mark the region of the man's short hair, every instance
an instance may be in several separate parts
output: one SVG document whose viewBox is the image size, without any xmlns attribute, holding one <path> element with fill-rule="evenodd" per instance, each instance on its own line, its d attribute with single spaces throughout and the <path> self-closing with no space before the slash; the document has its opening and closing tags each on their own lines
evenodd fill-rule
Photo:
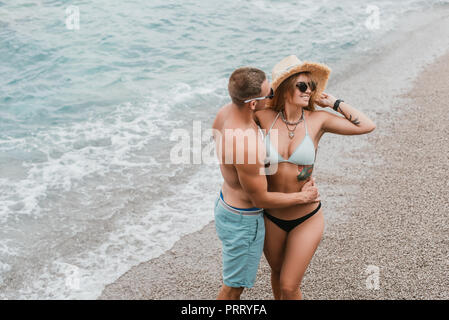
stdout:
<svg viewBox="0 0 449 320">
<path fill-rule="evenodd" d="M 254 98 L 260 96 L 262 89 L 261 87 L 266 78 L 265 72 L 259 69 L 251 67 L 242 67 L 237 69 L 231 74 L 228 85 L 228 90 L 232 100 L 236 105 L 240 106 L 244 106 L 244 100 Z"/>
</svg>

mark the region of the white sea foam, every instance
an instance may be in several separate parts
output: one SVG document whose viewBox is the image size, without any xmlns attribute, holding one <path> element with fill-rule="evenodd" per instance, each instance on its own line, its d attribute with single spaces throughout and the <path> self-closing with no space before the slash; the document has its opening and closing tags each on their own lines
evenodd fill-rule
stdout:
<svg viewBox="0 0 449 320">
<path fill-rule="evenodd" d="M 208 169 L 199 171 L 193 175 L 187 184 L 178 185 L 174 184 L 168 187 L 177 195 L 166 199 L 161 199 L 153 204 L 151 210 L 138 217 L 131 215 L 124 215 L 120 217 L 116 227 L 102 243 L 86 252 L 63 259 L 44 268 L 37 279 L 27 288 L 20 290 L 19 297 L 28 299 L 46 297 L 54 299 L 93 299 L 99 296 L 105 284 L 112 282 L 132 266 L 158 256 L 173 246 L 183 235 L 197 231 L 213 219 L 213 204 L 221 184 L 221 177 L 216 169 Z M 75 289 L 67 285 L 67 276 L 61 276 L 71 270 L 77 270 L 79 287 Z"/>
<path fill-rule="evenodd" d="M 49 130 L 39 132 L 32 137 L 3 141 L 4 144 L 15 144 L 15 148 L 22 148 L 27 151 L 38 150 L 45 155 L 46 161 L 37 162 L 25 162 L 24 167 L 26 178 L 16 181 L 4 178 L 0 180 L 0 189 L 4 192 L 0 193 L 0 221 L 5 222 L 9 215 L 25 214 L 30 215 L 38 215 L 41 211 L 39 200 L 46 197 L 48 190 L 61 190 L 67 192 L 71 190 L 74 181 L 80 181 L 90 175 L 95 174 L 104 176 L 111 170 L 111 166 L 126 167 L 138 166 L 143 167 L 150 167 L 157 164 L 155 158 L 148 154 L 141 163 L 131 162 L 134 153 L 144 148 L 151 139 L 161 134 L 161 130 L 154 122 L 157 118 L 152 113 L 150 105 L 147 113 L 140 114 L 129 104 L 118 107 L 112 114 L 102 119 L 90 119 L 82 123 L 70 123 L 64 126 L 53 127 Z M 164 124 L 169 125 L 173 122 L 166 120 Z M 19 199 L 17 195 L 23 195 Z M 10 210 L 13 206 L 16 210 Z"/>
</svg>

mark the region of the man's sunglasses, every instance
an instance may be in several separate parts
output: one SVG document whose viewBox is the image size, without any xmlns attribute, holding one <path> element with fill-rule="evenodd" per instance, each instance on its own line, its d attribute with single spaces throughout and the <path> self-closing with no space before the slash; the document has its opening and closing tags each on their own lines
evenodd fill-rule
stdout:
<svg viewBox="0 0 449 320">
<path fill-rule="evenodd" d="M 272 88 L 271 87 L 270 93 L 269 95 L 264 97 L 260 97 L 249 99 L 244 101 L 244 103 L 247 103 L 254 100 L 258 100 L 271 99 L 274 97 L 274 92 Z"/>
<path fill-rule="evenodd" d="M 311 91 L 317 90 L 316 89 L 316 83 L 313 81 L 307 83 L 305 82 L 298 82 L 296 85 L 296 86 L 300 91 L 300 92 L 304 93 L 306 92 L 308 87 L 309 87 Z"/>
</svg>

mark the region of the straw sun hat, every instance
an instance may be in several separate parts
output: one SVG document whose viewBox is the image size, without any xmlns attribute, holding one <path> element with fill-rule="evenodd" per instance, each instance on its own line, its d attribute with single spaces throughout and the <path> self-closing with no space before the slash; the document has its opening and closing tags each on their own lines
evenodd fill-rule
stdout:
<svg viewBox="0 0 449 320">
<path fill-rule="evenodd" d="M 303 62 L 294 55 L 290 55 L 282 60 L 273 67 L 272 74 L 272 81 L 271 85 L 275 93 L 276 90 L 282 82 L 292 75 L 301 72 L 310 72 L 310 77 L 317 85 L 315 96 L 319 96 L 324 90 L 326 86 L 331 70 L 329 67 L 323 64 L 319 63 L 305 61 Z M 270 105 L 273 100 L 269 100 L 269 105 Z"/>
</svg>

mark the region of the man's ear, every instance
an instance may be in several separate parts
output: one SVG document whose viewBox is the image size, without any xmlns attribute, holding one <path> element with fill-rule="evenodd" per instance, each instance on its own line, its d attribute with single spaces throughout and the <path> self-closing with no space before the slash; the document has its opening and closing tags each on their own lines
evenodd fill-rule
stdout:
<svg viewBox="0 0 449 320">
<path fill-rule="evenodd" d="M 256 107 L 257 101 L 254 100 L 250 102 L 250 109 L 253 111 L 255 111 Z"/>
</svg>

